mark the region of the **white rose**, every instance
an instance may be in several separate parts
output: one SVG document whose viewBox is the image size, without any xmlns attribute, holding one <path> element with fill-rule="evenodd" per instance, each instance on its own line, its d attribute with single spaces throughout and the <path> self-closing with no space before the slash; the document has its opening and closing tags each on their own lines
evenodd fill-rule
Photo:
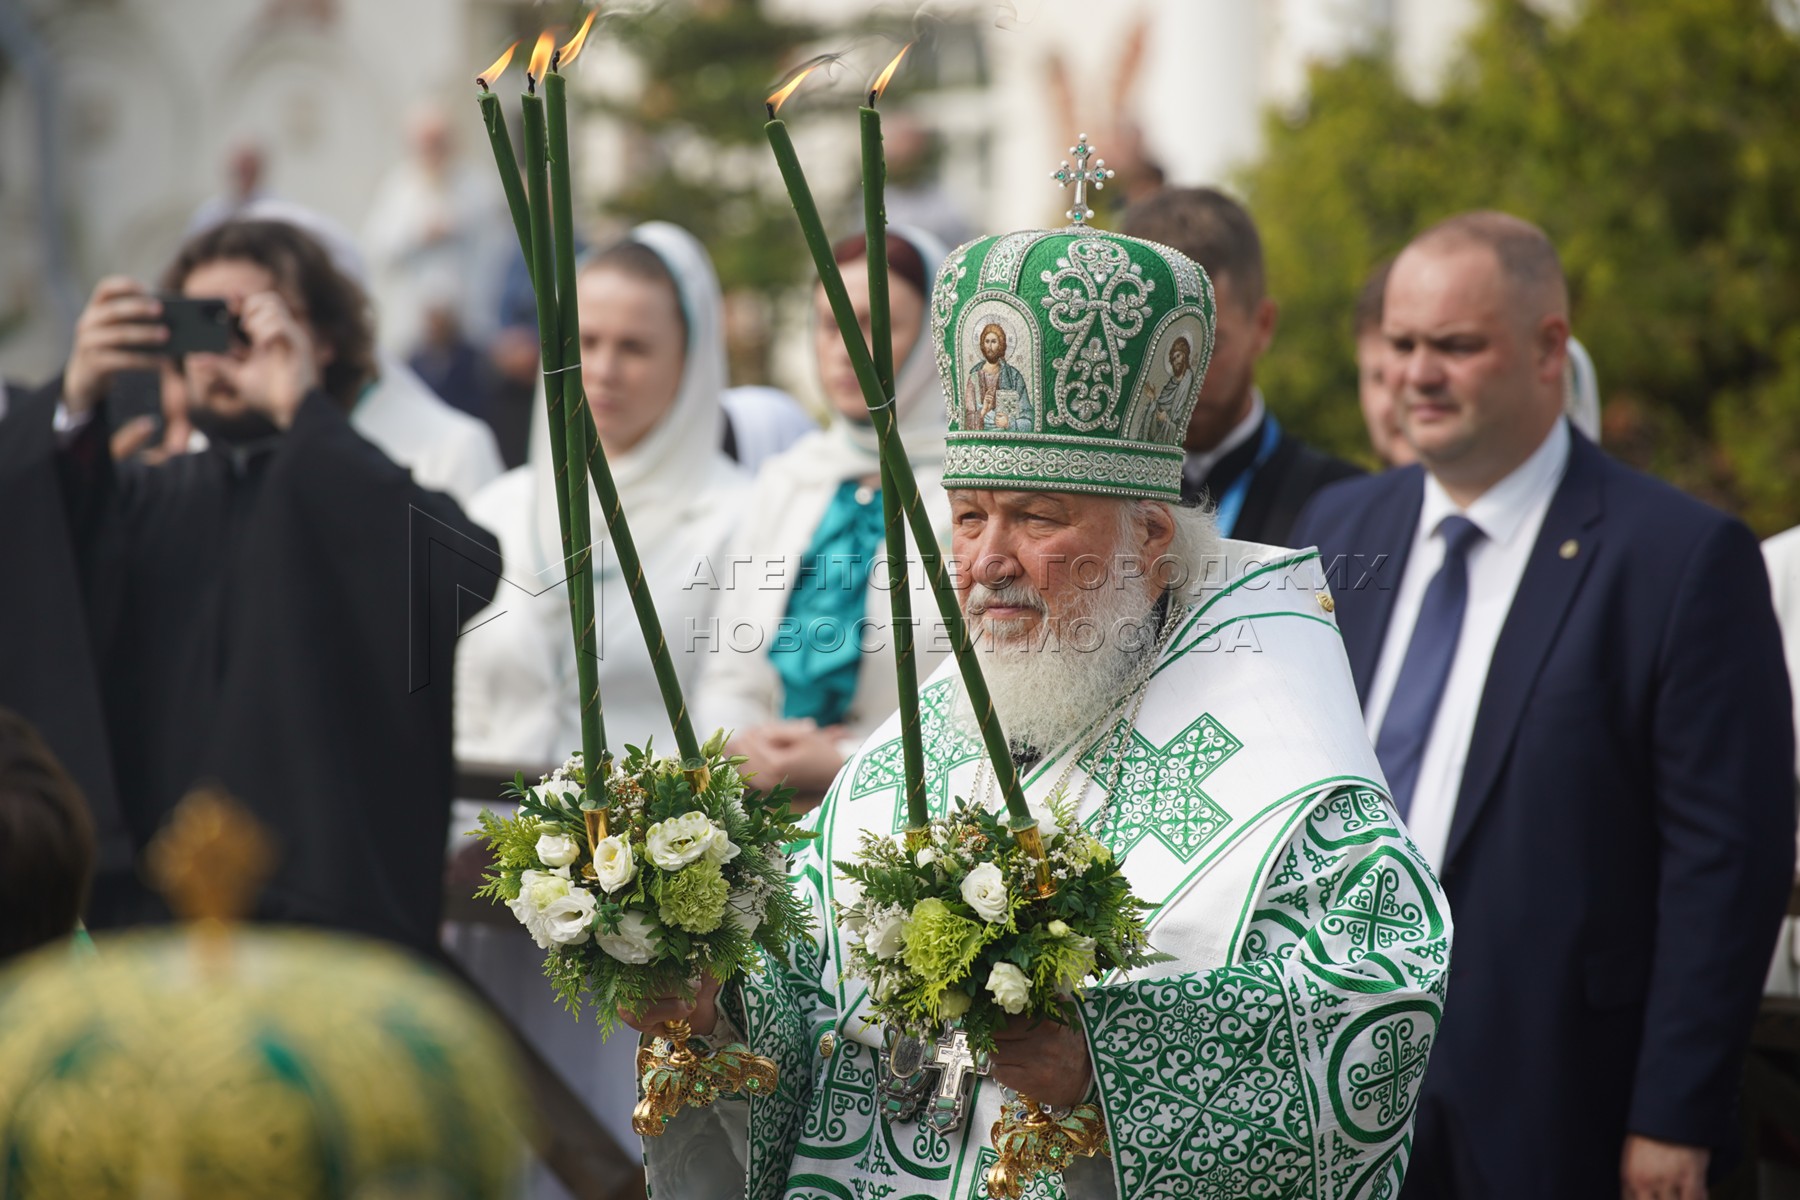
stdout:
<svg viewBox="0 0 1800 1200">
<path fill-rule="evenodd" d="M 972 999 L 965 992 L 958 990 L 949 990 L 942 995 L 939 1002 L 940 1017 L 946 1021 L 956 1020 L 966 1014 L 972 1004 Z"/>
<path fill-rule="evenodd" d="M 536 845 L 536 853 L 539 859 L 548 866 L 554 868 L 567 866 L 573 863 L 580 855 L 580 848 L 574 839 L 563 834 L 552 832 L 541 833 Z"/>
<path fill-rule="evenodd" d="M 961 897 L 984 920 L 990 923 L 997 923 L 1005 918 L 1009 903 L 1008 892 L 1000 869 L 991 862 L 980 864 L 970 871 L 961 884 Z"/>
<path fill-rule="evenodd" d="M 844 929 L 859 938 L 866 932 L 868 924 L 866 915 L 863 910 L 861 905 L 853 905 L 841 911 L 841 922 Z"/>
<path fill-rule="evenodd" d="M 542 918 L 546 934 L 551 941 L 564 945 L 578 945 L 587 941 L 598 902 L 593 893 L 583 888 L 572 888 L 568 894 L 554 901 L 543 911 Z"/>
<path fill-rule="evenodd" d="M 582 790 L 574 780 L 563 778 L 553 778 L 541 782 L 535 789 L 539 799 L 553 806 L 559 805 L 572 810 L 579 808 Z"/>
<path fill-rule="evenodd" d="M 761 905 L 756 894 L 749 891 L 739 891 L 728 896 L 726 916 L 747 936 L 753 936 L 762 921 Z"/>
<path fill-rule="evenodd" d="M 1017 1014 L 1023 1011 L 1029 999 L 1029 981 L 1024 972 L 1016 965 L 1008 962 L 996 963 L 991 971 L 985 986 L 994 997 L 997 1004 L 1009 1014 Z"/>
<path fill-rule="evenodd" d="M 1059 938 L 1068 936 L 1071 931 L 1070 927 L 1063 921 L 1059 919 L 1054 919 L 1046 925 L 1046 930 L 1051 936 Z"/>
<path fill-rule="evenodd" d="M 630 964 L 648 963 L 654 955 L 662 931 L 655 919 L 642 912 L 630 909 L 621 917 L 618 933 L 610 934 L 603 931 L 595 933 L 595 942 L 605 953 L 622 962 Z"/>
<path fill-rule="evenodd" d="M 635 860 L 629 842 L 618 836 L 614 835 L 603 838 L 594 845 L 593 865 L 597 882 L 608 895 L 618 891 L 632 880 L 636 872 Z"/>
<path fill-rule="evenodd" d="M 904 911 L 896 908 L 887 911 L 869 920 L 864 936 L 864 947 L 878 959 L 885 961 L 895 958 L 900 952 L 904 940 L 903 936 L 907 915 Z"/>
<path fill-rule="evenodd" d="M 516 917 L 532 935 L 540 949 L 550 949 L 556 943 L 551 936 L 546 914 L 551 905 L 569 896 L 573 888 L 565 869 L 557 872 L 544 872 L 529 870 L 522 872 L 520 894 L 508 904 Z"/>
<path fill-rule="evenodd" d="M 723 867 L 738 856 L 742 849 L 731 841 L 721 826 L 713 824 L 705 848 L 704 857 L 715 865 Z"/>
<path fill-rule="evenodd" d="M 936 851 L 930 847 L 925 847 L 918 850 L 915 861 L 918 867 L 923 868 L 932 864 L 938 857 Z"/>
<path fill-rule="evenodd" d="M 737 848 L 730 843 L 721 829 L 701 812 L 690 812 L 652 825 L 646 833 L 646 854 L 656 866 L 669 871 L 678 870 L 706 855 L 721 864 L 736 854 Z"/>
</svg>

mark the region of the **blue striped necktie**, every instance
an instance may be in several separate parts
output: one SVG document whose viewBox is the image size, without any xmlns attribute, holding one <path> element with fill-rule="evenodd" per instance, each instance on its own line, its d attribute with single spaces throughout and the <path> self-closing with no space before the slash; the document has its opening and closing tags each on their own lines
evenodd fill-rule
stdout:
<svg viewBox="0 0 1800 1200">
<path fill-rule="evenodd" d="M 1446 543 L 1443 563 L 1427 586 L 1394 689 L 1376 742 L 1376 753 L 1386 776 L 1394 804 L 1402 820 L 1409 814 L 1426 744 L 1434 724 L 1458 644 L 1468 596 L 1467 553 L 1483 534 L 1480 528 L 1464 516 L 1452 515 L 1444 518 L 1436 530 Z"/>
</svg>

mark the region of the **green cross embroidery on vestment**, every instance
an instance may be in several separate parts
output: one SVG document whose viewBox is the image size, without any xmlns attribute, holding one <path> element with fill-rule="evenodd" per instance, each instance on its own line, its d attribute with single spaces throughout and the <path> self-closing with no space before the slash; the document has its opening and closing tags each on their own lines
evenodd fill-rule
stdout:
<svg viewBox="0 0 1800 1200">
<path fill-rule="evenodd" d="M 929 815 L 938 819 L 949 812 L 949 776 L 956 767 L 981 757 L 984 749 L 980 738 L 966 727 L 955 710 L 954 680 L 943 680 L 922 690 L 920 701 L 920 717 Z M 899 736 L 864 753 L 850 784 L 849 800 L 892 788 L 895 794 L 893 831 L 901 831 L 907 825 L 902 740 Z"/>
<path fill-rule="evenodd" d="M 1154 746 L 1133 727 L 1123 752 L 1116 785 L 1109 804 L 1089 820 L 1102 826 L 1099 835 L 1115 855 L 1126 855 L 1149 834 L 1161 841 L 1184 863 L 1190 862 L 1206 844 L 1229 823 L 1230 817 L 1198 785 L 1243 744 L 1210 714 L 1204 714 L 1161 747 Z M 1084 754 L 1078 764 L 1090 777 L 1102 779 L 1112 764 L 1099 762 L 1102 749 L 1116 745 L 1121 731 L 1116 725 L 1112 732 Z"/>
<path fill-rule="evenodd" d="M 1415 889 L 1406 887 L 1400 869 L 1390 861 L 1374 858 L 1366 861 L 1372 863 L 1343 891 L 1333 909 L 1320 924 L 1326 934 L 1345 937 L 1356 948 L 1352 959 L 1387 950 L 1402 942 L 1418 942 L 1426 937 L 1427 914 L 1416 898 Z"/>
<path fill-rule="evenodd" d="M 1415 1082 L 1424 1074 L 1432 1041 L 1429 1030 L 1417 1030 L 1413 1018 L 1403 1018 L 1378 1027 L 1372 1033 L 1371 1042 L 1376 1052 L 1373 1061 L 1352 1063 L 1345 1075 L 1352 1105 L 1358 1109 L 1374 1108 L 1376 1123 L 1387 1125 L 1405 1117 L 1411 1110 Z"/>
<path fill-rule="evenodd" d="M 1391 1004 L 1360 1016 L 1345 1029 L 1332 1054 L 1327 1078 L 1331 1102 L 1345 1134 L 1360 1143 L 1371 1144 L 1393 1137 L 1410 1118 L 1426 1066 L 1440 1014 L 1436 1006 L 1422 999 Z"/>
</svg>

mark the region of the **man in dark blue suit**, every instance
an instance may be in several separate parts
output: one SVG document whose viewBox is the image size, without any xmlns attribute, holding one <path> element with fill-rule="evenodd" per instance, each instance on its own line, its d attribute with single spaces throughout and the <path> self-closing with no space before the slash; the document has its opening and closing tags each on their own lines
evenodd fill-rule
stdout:
<svg viewBox="0 0 1800 1200">
<path fill-rule="evenodd" d="M 1334 571 L 1336 611 L 1371 732 L 1401 815 L 1443 882 L 1458 924 L 1446 1017 L 1423 1088 L 1405 1199 L 1703 1200 L 1711 1149 L 1730 1140 L 1740 1065 L 1791 878 L 1794 829 L 1791 704 L 1767 581 L 1755 538 L 1742 524 L 1610 459 L 1563 420 L 1562 378 L 1568 329 L 1566 286 L 1553 246 L 1536 226 L 1501 213 L 1468 213 L 1426 231 L 1394 263 L 1382 325 L 1398 381 L 1402 429 L 1421 465 L 1335 485 L 1316 496 L 1297 526 L 1293 545 L 1317 544 Z"/>
</svg>

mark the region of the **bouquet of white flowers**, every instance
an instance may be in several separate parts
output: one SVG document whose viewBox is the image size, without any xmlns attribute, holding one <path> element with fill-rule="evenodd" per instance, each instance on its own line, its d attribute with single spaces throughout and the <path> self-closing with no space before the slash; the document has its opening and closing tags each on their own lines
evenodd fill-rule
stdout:
<svg viewBox="0 0 1800 1200">
<path fill-rule="evenodd" d="M 789 788 L 764 793 L 748 787 L 737 769 L 743 760 L 724 756 L 722 732 L 704 746 L 698 765 L 631 747 L 592 795 L 604 798 L 604 807 L 582 808 L 588 780 L 580 753 L 534 786 L 519 777 L 506 795 L 520 806 L 513 817 L 484 812 L 480 831 L 494 857 L 478 895 L 504 902 L 546 952 L 545 972 L 568 1010 L 580 1015 L 584 993 L 604 1037 L 616 1027 L 618 1009 L 640 1009 L 661 996 L 692 996 L 702 974 L 723 981 L 762 970 L 766 953 L 784 961 L 789 943 L 810 936 L 811 917 L 788 886 L 783 846 L 811 837 L 792 821 Z M 653 1135 L 683 1103 L 708 1103 L 719 1090 L 766 1091 L 774 1086 L 774 1065 L 737 1045 L 709 1057 L 687 1050 L 685 1029 L 674 1029 L 670 1040 L 640 1051 L 640 1077 L 646 1093 L 638 1132 Z"/>
<path fill-rule="evenodd" d="M 871 1008 L 896 1034 L 930 1040 L 954 1023 L 977 1053 L 995 1049 L 994 1034 L 1013 1018 L 1049 1019 L 1076 1024 L 1071 1000 L 1085 984 L 1110 972 L 1169 960 L 1149 946 L 1145 924 L 1148 907 L 1137 899 L 1112 852 L 1078 825 L 1071 807 L 1054 798 L 1039 821 L 1043 861 L 1022 847 L 1001 816 L 960 800 L 948 815 L 921 829 L 887 837 L 866 832 L 854 859 L 835 866 L 861 889 L 855 903 L 839 906 L 840 921 L 851 933 L 847 972 L 868 981 Z M 1042 1168 L 1061 1170 L 1075 1155 L 1105 1152 L 1104 1125 L 1092 1104 L 1055 1118 L 1022 1096 L 995 1126 L 991 1141 L 1002 1154 L 987 1183 L 993 1196 L 1019 1196 L 1022 1183 Z"/>
</svg>

